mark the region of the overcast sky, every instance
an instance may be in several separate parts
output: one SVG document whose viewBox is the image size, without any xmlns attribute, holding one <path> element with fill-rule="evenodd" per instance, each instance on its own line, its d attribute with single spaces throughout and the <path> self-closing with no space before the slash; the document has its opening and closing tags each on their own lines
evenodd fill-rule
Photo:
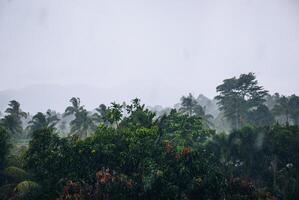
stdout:
<svg viewBox="0 0 299 200">
<path fill-rule="evenodd" d="M 176 101 L 178 97 L 189 92 L 196 94 L 202 93 L 212 98 L 216 93 L 215 87 L 221 83 L 223 79 L 237 76 L 241 73 L 255 72 L 261 85 L 272 92 L 276 91 L 285 94 L 299 93 L 299 0 L 293 0 L 166 0 L 29 0 L 0 0 L 0 90 L 16 89 L 33 85 L 40 85 L 55 84 L 64 86 L 69 85 L 88 85 L 102 89 L 111 89 L 116 94 L 131 96 L 149 97 L 148 102 L 152 98 L 155 103 L 170 104 Z"/>
</svg>

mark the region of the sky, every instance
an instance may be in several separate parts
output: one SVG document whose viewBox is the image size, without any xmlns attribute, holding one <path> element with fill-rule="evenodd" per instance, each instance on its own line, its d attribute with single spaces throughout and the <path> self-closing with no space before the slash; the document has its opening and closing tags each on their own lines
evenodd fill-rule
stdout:
<svg viewBox="0 0 299 200">
<path fill-rule="evenodd" d="M 257 76 L 259 83 L 272 93 L 277 92 L 288 95 L 299 92 L 299 0 L 173 0 L 25 0 L 0 0 L 0 90 L 14 90 L 34 86 L 56 85 L 69 87 L 74 86 L 97 88 L 96 93 L 105 95 L 107 91 L 114 94 L 110 97 L 129 99 L 137 96 L 152 104 L 171 105 L 178 101 L 179 97 L 190 92 L 196 95 L 202 93 L 211 98 L 216 95 L 216 86 L 221 84 L 222 80 L 243 73 L 254 72 Z"/>
</svg>

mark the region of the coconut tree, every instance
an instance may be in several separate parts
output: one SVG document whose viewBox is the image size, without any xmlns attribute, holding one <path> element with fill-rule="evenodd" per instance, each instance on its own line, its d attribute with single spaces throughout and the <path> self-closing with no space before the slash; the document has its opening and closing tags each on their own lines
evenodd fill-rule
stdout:
<svg viewBox="0 0 299 200">
<path fill-rule="evenodd" d="M 83 109 L 83 106 L 80 105 L 80 98 L 76 97 L 72 97 L 70 100 L 70 101 L 72 105 L 67 107 L 65 111 L 64 116 L 72 115 L 78 112 Z"/>
<path fill-rule="evenodd" d="M 71 132 L 78 135 L 82 138 L 85 138 L 90 131 L 95 130 L 96 127 L 89 113 L 84 107 L 80 105 L 80 99 L 74 97 L 70 99 L 70 101 L 72 104 L 71 106 L 67 107 L 63 116 L 74 115 L 75 118 L 70 122 L 71 130 Z"/>
<path fill-rule="evenodd" d="M 107 109 L 104 116 L 103 117 L 104 121 L 108 122 L 111 126 L 118 127 L 118 123 L 121 119 L 123 115 L 123 114 L 122 110 L 123 106 L 117 103 L 113 102 Z"/>
<path fill-rule="evenodd" d="M 122 126 L 131 126 L 141 125 L 148 128 L 152 126 L 156 123 L 154 122 L 159 119 L 154 120 L 154 119 L 156 116 L 156 114 L 145 107 L 145 105 L 141 103 L 140 99 L 136 98 L 132 100 L 132 104 L 128 105 L 125 106 L 128 115 L 125 117 L 124 118 L 121 123 Z"/>
<path fill-rule="evenodd" d="M 79 112 L 75 113 L 75 119 L 70 122 L 71 128 L 71 132 L 72 132 L 79 135 L 79 136 L 83 138 L 87 137 L 87 134 L 92 131 L 95 130 L 96 127 L 92 119 L 89 114 L 89 112 L 85 109 L 81 109 Z"/>
<path fill-rule="evenodd" d="M 32 119 L 29 123 L 29 126 L 27 127 L 30 131 L 31 132 L 45 128 L 47 128 L 54 129 L 56 124 L 58 123 L 59 119 L 56 114 L 56 113 L 50 110 L 47 110 L 46 114 L 39 112 L 35 115 L 34 115 Z"/>
<path fill-rule="evenodd" d="M 105 114 L 106 116 L 107 109 L 106 105 L 102 104 L 101 104 L 95 109 L 96 111 L 97 112 L 92 115 L 93 120 L 97 123 L 105 122 L 104 119 Z"/>
<path fill-rule="evenodd" d="M 15 100 L 11 100 L 9 104 L 9 108 L 5 109 L 7 110 L 4 112 L 8 114 L 2 119 L 2 123 L 9 133 L 14 135 L 22 133 L 23 129 L 22 124 L 22 118 L 27 118 L 27 113 L 23 112 L 20 107 L 20 103 Z"/>
</svg>

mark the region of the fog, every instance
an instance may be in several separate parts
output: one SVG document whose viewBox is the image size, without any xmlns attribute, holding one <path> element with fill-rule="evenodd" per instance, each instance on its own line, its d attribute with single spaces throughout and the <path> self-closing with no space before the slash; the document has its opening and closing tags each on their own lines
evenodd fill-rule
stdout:
<svg viewBox="0 0 299 200">
<path fill-rule="evenodd" d="M 299 53 L 299 0 L 232 0 L 228 1 L 216 0 L 197 1 L 185 0 L 126 0 L 88 0 L 0 0 L 0 91 L 1 103 L 7 104 L 6 98 L 16 98 L 28 94 L 21 88 L 42 88 L 46 93 L 48 86 L 58 85 L 65 98 L 63 104 L 55 100 L 54 94 L 43 96 L 42 92 L 33 92 L 26 103 L 24 109 L 44 109 L 30 100 L 36 98 L 48 107 L 67 104 L 67 98 L 76 92 L 67 93 L 63 88 L 84 88 L 77 94 L 83 99 L 82 103 L 90 103 L 92 107 L 102 102 L 127 100 L 137 96 L 150 105 L 160 104 L 166 106 L 172 106 L 181 96 L 190 92 L 196 95 L 202 93 L 211 98 L 216 95 L 216 87 L 226 78 L 237 76 L 241 73 L 255 72 L 260 83 L 271 92 L 279 92 L 287 95 L 299 92 Z"/>
</svg>

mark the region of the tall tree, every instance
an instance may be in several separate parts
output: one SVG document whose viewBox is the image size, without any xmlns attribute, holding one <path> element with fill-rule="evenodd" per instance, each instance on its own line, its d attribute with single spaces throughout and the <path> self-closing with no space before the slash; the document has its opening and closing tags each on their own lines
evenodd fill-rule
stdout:
<svg viewBox="0 0 299 200">
<path fill-rule="evenodd" d="M 80 99 L 74 97 L 70 99 L 70 101 L 72 104 L 71 106 L 67 107 L 63 116 L 74 115 L 75 118 L 70 122 L 71 130 L 71 132 L 76 134 L 83 138 L 87 137 L 87 135 L 90 131 L 95 130 L 96 127 L 89 113 L 84 107 L 80 105 Z"/>
<path fill-rule="evenodd" d="M 23 112 L 20 107 L 20 103 L 15 100 L 11 100 L 9 104 L 9 108 L 5 109 L 7 110 L 4 112 L 8 114 L 2 119 L 2 122 L 5 128 L 8 130 L 9 134 L 17 135 L 15 134 L 21 134 L 23 130 L 22 123 L 22 118 L 27 118 L 27 113 Z"/>
<path fill-rule="evenodd" d="M 216 91 L 221 93 L 214 98 L 218 101 L 218 105 L 220 106 L 220 110 L 222 110 L 231 123 L 234 129 L 238 129 L 242 127 L 246 122 L 246 116 L 249 111 L 253 108 L 255 108 L 263 104 L 265 100 L 264 98 L 268 93 L 268 91 L 264 90 L 262 86 L 258 86 L 258 82 L 254 73 L 250 73 L 246 74 L 241 74 L 238 78 L 234 77 L 229 79 L 225 79 L 221 85 L 217 86 Z"/>
</svg>

